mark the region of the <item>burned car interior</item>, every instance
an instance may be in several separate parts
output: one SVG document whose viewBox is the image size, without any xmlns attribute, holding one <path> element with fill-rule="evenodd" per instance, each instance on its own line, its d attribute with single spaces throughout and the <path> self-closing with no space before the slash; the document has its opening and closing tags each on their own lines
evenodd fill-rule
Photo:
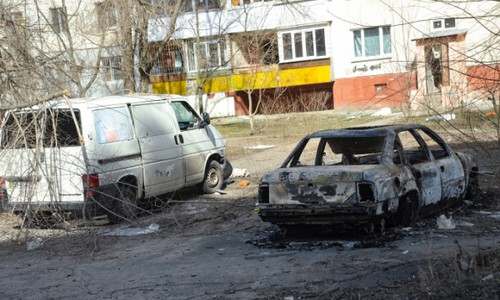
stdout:
<svg viewBox="0 0 500 300">
<path fill-rule="evenodd" d="M 287 161 L 284 165 L 291 167 L 312 166 L 339 165 L 361 165 L 378 164 L 381 162 L 386 136 L 361 136 L 357 137 L 346 137 L 326 138 L 312 137 L 306 141 L 304 143 L 292 158 Z M 411 131 L 401 131 L 394 139 L 394 147 L 392 160 L 394 164 L 406 163 L 410 165 L 441 158 L 449 156 L 448 151 L 441 141 L 421 130 L 416 130 L 416 134 Z M 429 151 L 424 151 L 427 147 Z"/>
<path fill-rule="evenodd" d="M 302 147 L 302 151 L 298 151 L 296 156 L 292 157 L 289 161 L 289 167 L 311 166 L 346 165 L 379 164 L 385 137 L 359 137 L 337 138 L 312 138 L 306 141 Z"/>
</svg>

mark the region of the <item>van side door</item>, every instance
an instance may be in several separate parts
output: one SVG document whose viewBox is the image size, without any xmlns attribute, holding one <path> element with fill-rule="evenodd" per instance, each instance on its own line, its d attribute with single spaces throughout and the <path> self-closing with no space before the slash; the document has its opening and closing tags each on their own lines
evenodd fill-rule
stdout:
<svg viewBox="0 0 500 300">
<path fill-rule="evenodd" d="M 159 102 L 155 102 L 136 104 L 131 104 L 131 109 L 137 136 L 139 140 L 142 156 L 144 179 L 145 196 L 149 197 L 176 190 L 183 187 L 185 183 L 185 171 L 181 148 L 176 141 L 177 137 L 177 128 L 168 102 L 163 101 Z"/>
</svg>

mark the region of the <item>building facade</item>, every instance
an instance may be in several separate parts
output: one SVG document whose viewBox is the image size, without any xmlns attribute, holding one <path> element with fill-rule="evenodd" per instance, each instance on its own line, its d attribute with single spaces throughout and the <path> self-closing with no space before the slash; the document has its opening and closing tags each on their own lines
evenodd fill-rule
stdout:
<svg viewBox="0 0 500 300">
<path fill-rule="evenodd" d="M 435 108 L 458 106 L 471 101 L 489 99 L 498 79 L 498 30 L 500 7 L 496 1 L 466 2 L 398 0 L 376 1 L 356 0 L 272 1 L 232 0 L 215 1 L 205 0 L 196 8 L 196 1 L 189 2 L 177 19 L 174 31 L 168 31 L 169 16 L 150 20 L 149 42 L 156 45 L 166 44 L 149 77 L 154 93 L 171 93 L 187 95 L 203 94 L 208 108 L 222 115 L 240 115 L 256 109 L 265 113 L 335 108 L 339 110 L 370 109 L 388 106 L 393 108 L 412 109 L 431 106 Z"/>
<path fill-rule="evenodd" d="M 121 0 L 7 0 L 0 4 L 1 17 L 0 28 L 0 99 L 23 98 L 22 91 L 35 90 L 39 96 L 70 88 L 73 97 L 94 96 L 142 91 L 186 95 L 198 106 L 197 96 L 201 95 L 204 108 L 214 116 L 246 115 L 250 112 L 275 113 L 294 111 L 375 109 L 388 106 L 399 109 L 441 108 L 454 107 L 479 100 L 499 101 L 499 44 L 500 3 L 495 1 L 339 0 L 155 0 L 142 1 Z M 17 84 L 11 84 L 9 80 L 18 80 Z"/>
<path fill-rule="evenodd" d="M 12 89 L 3 85 L 1 98 L 8 104 L 29 98 L 41 99 L 45 96 L 64 90 L 69 90 L 72 97 L 83 97 L 100 96 L 124 92 L 124 82 L 121 70 L 123 62 L 122 39 L 119 33 L 120 29 L 118 10 L 114 1 L 79 0 L 75 1 L 51 0 L 7 0 L 0 5 L 1 15 L 0 38 L 2 42 L 0 49 L 0 59 L 2 63 L 9 66 L 0 71 L 5 77 L 12 80 Z M 22 94 L 21 90 L 31 92 Z"/>
</svg>

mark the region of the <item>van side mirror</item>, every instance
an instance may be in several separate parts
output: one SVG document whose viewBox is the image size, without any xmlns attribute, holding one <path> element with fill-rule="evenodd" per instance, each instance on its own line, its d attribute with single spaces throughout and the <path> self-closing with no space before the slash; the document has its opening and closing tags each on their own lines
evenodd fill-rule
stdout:
<svg viewBox="0 0 500 300">
<path fill-rule="evenodd" d="M 210 124 L 210 118 L 209 114 L 205 112 L 205 113 L 202 114 L 202 118 L 201 127 L 204 127 Z"/>
</svg>

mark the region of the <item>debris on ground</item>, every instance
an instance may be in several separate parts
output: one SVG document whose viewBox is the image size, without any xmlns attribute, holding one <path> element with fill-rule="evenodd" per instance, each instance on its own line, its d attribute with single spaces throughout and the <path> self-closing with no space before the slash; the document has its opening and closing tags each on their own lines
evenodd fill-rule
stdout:
<svg viewBox="0 0 500 300">
<path fill-rule="evenodd" d="M 27 242 L 27 251 L 32 251 L 42 247 L 44 243 L 44 241 L 39 237 L 37 237 L 37 238 Z"/>
<path fill-rule="evenodd" d="M 160 231 L 159 230 L 159 225 L 155 223 L 151 224 L 147 227 L 143 228 L 139 227 L 131 227 L 126 225 L 105 231 L 103 233 L 104 236 L 135 236 L 148 234 L 156 232 Z"/>
<path fill-rule="evenodd" d="M 234 168 L 232 173 L 231 176 L 232 177 L 249 177 L 250 175 L 247 169 L 238 168 Z"/>
<path fill-rule="evenodd" d="M 385 108 L 382 108 L 373 113 L 372 112 L 372 116 L 378 117 L 383 116 L 389 116 L 393 113 L 392 112 L 391 108 L 387 107 L 383 107 Z"/>
<path fill-rule="evenodd" d="M 265 150 L 270 149 L 276 147 L 273 145 L 260 145 L 259 143 L 259 145 L 247 147 L 245 147 L 245 149 L 256 150 Z"/>
<path fill-rule="evenodd" d="M 455 229 L 456 227 L 455 223 L 453 221 L 451 215 L 448 219 L 445 215 L 440 215 L 437 219 L 437 223 L 438 229 Z"/>
<path fill-rule="evenodd" d="M 456 115 L 452 113 L 453 114 L 449 114 L 437 115 L 431 116 L 425 119 L 425 121 L 429 122 L 433 122 L 446 121 L 454 120 L 456 119 Z"/>
<path fill-rule="evenodd" d="M 240 180 L 239 186 L 245 187 L 249 185 L 250 185 L 250 181 L 248 180 L 242 180 L 241 182 Z"/>
</svg>

